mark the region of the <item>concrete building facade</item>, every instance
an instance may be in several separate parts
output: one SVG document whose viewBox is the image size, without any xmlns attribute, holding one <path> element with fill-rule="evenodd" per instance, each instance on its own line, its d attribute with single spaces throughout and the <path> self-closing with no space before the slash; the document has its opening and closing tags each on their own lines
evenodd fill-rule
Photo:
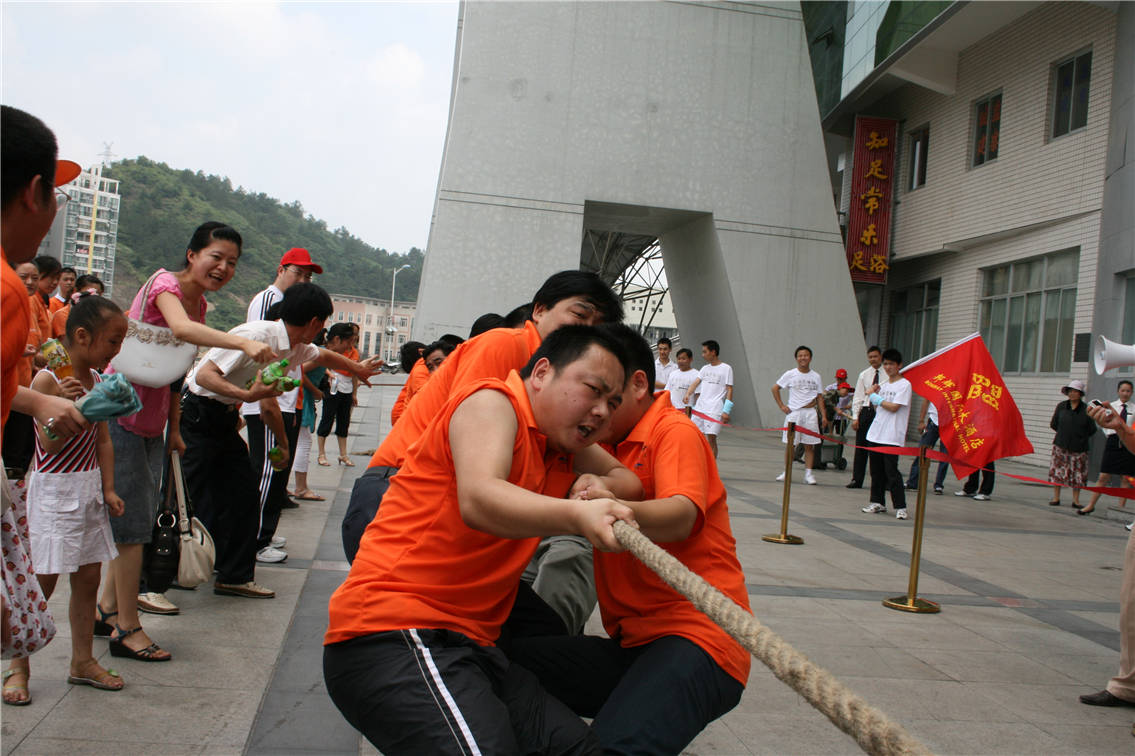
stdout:
<svg viewBox="0 0 1135 756">
<path fill-rule="evenodd" d="M 341 322 L 356 323 L 359 327 L 359 339 L 358 348 L 361 357 L 379 356 L 388 362 L 397 361 L 399 348 L 410 339 L 416 313 L 416 303 L 395 301 L 392 312 L 390 300 L 384 300 L 350 295 L 330 294 L 335 311 L 327 322 L 328 327 Z"/>
<path fill-rule="evenodd" d="M 582 267 L 585 234 L 613 232 L 659 238 L 678 329 L 687 345 L 715 338 L 735 372 L 735 422 L 751 425 L 780 416 L 768 388 L 792 362 L 795 346 L 805 342 L 815 349 L 817 369 L 826 376 L 861 359 L 864 343 L 828 183 L 823 144 L 800 8 L 796 3 L 744 3 L 474 2 L 461 5 L 449 123 L 420 294 L 415 336 L 424 341 L 446 331 L 460 332 L 485 311 L 505 312 L 528 299 L 552 271 Z"/>
<path fill-rule="evenodd" d="M 837 203 L 843 214 L 858 199 L 849 193 L 852 125 L 856 114 L 888 118 L 899 121 L 890 272 L 886 285 L 856 284 L 867 340 L 898 347 L 910 361 L 980 330 L 1019 407 L 1036 452 L 1024 461 L 1048 465 L 1052 435 L 1048 422 L 1068 380 L 1086 380 L 1092 397 L 1114 398 L 1116 377 L 1097 378 L 1090 368 L 1090 345 L 1096 333 L 1118 340 L 1135 338 L 1135 243 L 1131 223 L 1135 201 L 1131 186 L 1132 129 L 1133 8 L 1130 3 L 993 3 L 940 3 L 936 16 L 887 50 L 877 50 L 866 74 L 858 51 L 846 59 L 839 103 L 823 115 Z M 878 3 L 873 7 L 879 36 L 908 3 Z M 1105 186 L 1115 176 L 1114 198 L 1105 203 Z M 849 19 L 846 44 L 853 39 Z"/>
<path fill-rule="evenodd" d="M 108 295 L 113 293 L 117 234 L 121 200 L 119 181 L 103 177 L 101 164 L 86 169 L 70 184 L 59 188 L 71 197 L 56 218 L 49 232 L 41 243 L 39 254 L 57 257 L 65 267 L 73 267 L 79 275 L 92 272 L 103 281 Z"/>
</svg>

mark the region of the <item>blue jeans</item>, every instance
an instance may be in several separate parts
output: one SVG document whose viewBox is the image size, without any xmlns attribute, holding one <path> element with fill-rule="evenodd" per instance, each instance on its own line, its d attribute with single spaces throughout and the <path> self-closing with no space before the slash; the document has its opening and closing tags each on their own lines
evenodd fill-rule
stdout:
<svg viewBox="0 0 1135 756">
<path fill-rule="evenodd" d="M 941 452 L 946 453 L 945 445 L 940 442 L 939 430 L 936 424 L 928 420 L 926 429 L 921 436 L 919 444 L 932 449 L 936 444 Z M 947 463 L 939 461 L 934 483 L 934 490 L 943 488 L 948 468 Z M 906 484 L 907 488 L 916 488 L 918 483 L 919 465 L 919 460 L 915 457 Z"/>
</svg>

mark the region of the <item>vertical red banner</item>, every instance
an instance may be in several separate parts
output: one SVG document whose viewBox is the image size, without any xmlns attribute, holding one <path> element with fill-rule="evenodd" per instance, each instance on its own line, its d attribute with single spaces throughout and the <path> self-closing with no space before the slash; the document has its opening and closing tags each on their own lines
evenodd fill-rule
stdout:
<svg viewBox="0 0 1135 756">
<path fill-rule="evenodd" d="M 855 123 L 851 189 L 846 247 L 848 266 L 852 280 L 884 284 L 889 268 L 889 246 L 893 193 L 895 185 L 897 120 L 858 116 Z"/>
</svg>

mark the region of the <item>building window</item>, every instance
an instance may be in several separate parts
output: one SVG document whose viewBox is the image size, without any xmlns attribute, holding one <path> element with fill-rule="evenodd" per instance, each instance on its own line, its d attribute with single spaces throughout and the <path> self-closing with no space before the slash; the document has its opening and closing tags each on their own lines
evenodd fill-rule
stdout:
<svg viewBox="0 0 1135 756">
<path fill-rule="evenodd" d="M 975 167 L 994 160 L 998 155 L 1002 97 L 1000 93 L 977 102 L 975 109 L 975 118 L 973 163 Z"/>
<path fill-rule="evenodd" d="M 984 270 L 980 317 L 980 332 L 1002 373 L 1064 373 L 1070 370 L 1078 274 L 1079 248 L 1072 248 L 1040 257 Z"/>
<path fill-rule="evenodd" d="M 936 347 L 940 293 L 940 281 L 934 281 L 893 293 L 891 297 L 891 335 L 890 344 L 901 352 L 905 363 L 909 363 L 934 351 Z"/>
<path fill-rule="evenodd" d="M 366 325 L 371 325 L 372 323 L 372 316 L 369 312 L 366 315 Z"/>
<path fill-rule="evenodd" d="M 1054 66 L 1053 90 L 1053 112 L 1051 137 L 1056 138 L 1086 126 L 1091 72 L 1091 50 L 1081 54 L 1060 62 Z"/>
<path fill-rule="evenodd" d="M 407 324 L 407 319 L 404 317 L 400 317 L 399 320 L 399 326 L 403 328 L 405 328 Z"/>
<path fill-rule="evenodd" d="M 371 336 L 371 332 L 365 332 L 363 340 L 363 354 L 369 354 L 370 348 Z"/>
<path fill-rule="evenodd" d="M 910 171 L 908 187 L 911 190 L 919 188 L 926 183 L 926 172 L 929 137 L 929 128 L 928 126 L 914 132 L 910 136 L 911 145 L 910 156 Z"/>
</svg>

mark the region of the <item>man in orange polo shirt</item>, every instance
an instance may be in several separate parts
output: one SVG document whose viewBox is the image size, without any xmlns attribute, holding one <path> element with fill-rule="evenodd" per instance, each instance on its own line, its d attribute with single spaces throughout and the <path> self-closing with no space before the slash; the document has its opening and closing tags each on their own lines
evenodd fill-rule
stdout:
<svg viewBox="0 0 1135 756">
<path fill-rule="evenodd" d="M 582 716 L 593 717 L 592 726 L 605 753 L 679 753 L 710 722 L 732 709 L 740 699 L 750 670 L 750 654 L 696 608 L 628 553 L 594 552 L 596 586 L 603 623 L 610 638 L 582 636 L 527 638 L 513 641 L 506 650 L 511 660 L 534 672 L 546 689 Z M 653 397 L 654 359 L 648 344 L 630 328 L 618 326 L 630 377 L 607 436 L 615 446 L 616 457 L 643 481 L 643 502 L 628 502 L 643 533 L 748 610 L 748 597 L 730 526 L 725 494 L 709 444 L 695 425 L 673 406 L 667 391 Z"/>
<path fill-rule="evenodd" d="M 385 497 L 382 511 L 367 528 L 349 576 L 331 598 L 324 654 L 324 671 L 328 692 L 347 720 L 385 754 L 484 753 L 594 753 L 595 743 L 589 727 L 544 692 L 529 673 L 511 665 L 494 644 L 516 596 L 519 579 L 542 536 L 581 532 L 600 550 L 618 550 L 612 529 L 615 519 L 631 520 L 629 508 L 609 498 L 560 499 L 541 495 L 548 469 L 571 456 L 583 474 L 579 486 L 642 495 L 638 479 L 592 442 L 604 432 L 621 398 L 625 374 L 616 341 L 599 329 L 569 326 L 552 333 L 518 374 L 472 382 L 456 392 L 406 456 Z"/>
<path fill-rule="evenodd" d="M 421 353 L 426 345 L 417 341 L 409 341 L 402 345 L 399 355 L 401 369 L 408 374 L 406 381 L 391 409 L 390 416 L 391 426 L 395 424 L 403 413 L 410 399 L 424 386 L 431 374 L 421 357 Z"/>
<path fill-rule="evenodd" d="M 356 480 L 342 525 L 342 539 L 348 561 L 353 560 L 362 532 L 374 517 L 392 477 L 401 465 L 407 451 L 455 392 L 472 382 L 486 378 L 502 378 L 526 365 L 544 338 L 558 328 L 570 324 L 592 325 L 602 322 L 620 322 L 624 313 L 615 293 L 594 273 L 570 270 L 557 273 L 548 278 L 534 296 L 531 316 L 522 328 L 490 330 L 462 344 L 447 359 L 409 403 L 405 411 L 374 454 L 365 473 Z"/>
</svg>

